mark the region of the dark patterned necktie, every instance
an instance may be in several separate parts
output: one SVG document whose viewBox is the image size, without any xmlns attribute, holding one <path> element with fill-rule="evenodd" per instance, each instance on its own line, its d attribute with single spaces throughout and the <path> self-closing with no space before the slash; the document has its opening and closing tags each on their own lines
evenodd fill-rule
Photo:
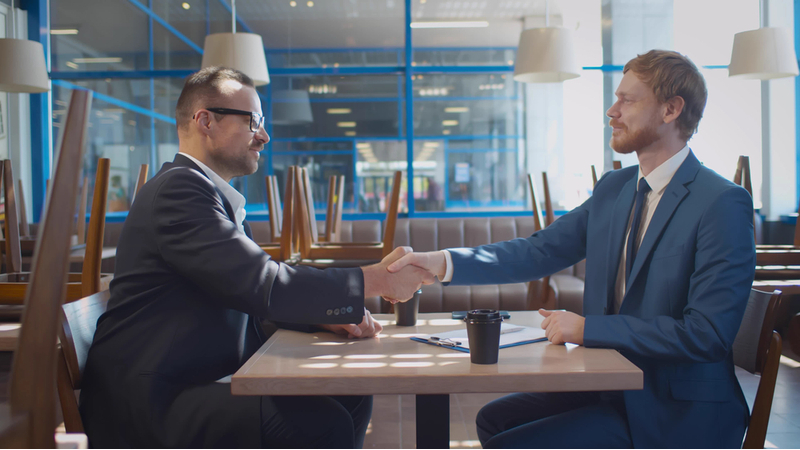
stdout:
<svg viewBox="0 0 800 450">
<path fill-rule="evenodd" d="M 628 237 L 626 255 L 626 275 L 625 280 L 627 284 L 638 249 L 638 237 L 640 226 L 642 219 L 642 213 L 647 193 L 649 193 L 651 189 L 644 177 L 639 181 L 634 208 L 634 214 L 631 229 Z"/>
</svg>

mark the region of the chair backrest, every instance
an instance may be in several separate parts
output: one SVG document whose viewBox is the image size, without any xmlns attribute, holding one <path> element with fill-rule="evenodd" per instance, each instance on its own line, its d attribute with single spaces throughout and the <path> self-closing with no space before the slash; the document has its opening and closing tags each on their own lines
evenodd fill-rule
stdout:
<svg viewBox="0 0 800 450">
<path fill-rule="evenodd" d="M 768 424 L 781 353 L 781 337 L 774 329 L 782 291 L 776 290 L 771 293 L 759 291 L 752 289 L 750 294 L 743 319 L 733 345 L 733 356 L 734 364 L 752 373 L 761 375 L 743 448 L 763 448 Z"/>
<path fill-rule="evenodd" d="M 141 188 L 145 183 L 147 179 L 149 168 L 149 164 L 142 164 L 140 167 L 137 178 L 137 181 L 133 193 L 131 200 L 131 205 L 133 202 L 137 194 Z"/>
<path fill-rule="evenodd" d="M 78 244 L 86 244 L 86 214 L 88 199 L 88 194 L 89 180 L 88 176 L 83 176 L 83 185 L 81 186 L 80 201 L 78 207 L 76 230 Z"/>
<path fill-rule="evenodd" d="M 21 237 L 30 237 L 30 228 L 27 216 L 27 212 L 22 180 L 18 180 L 19 195 L 18 196 L 19 200 L 18 204 L 19 214 L 19 228 Z"/>
<path fill-rule="evenodd" d="M 313 198 L 312 187 L 307 169 L 304 167 L 299 170 L 301 170 L 301 177 L 297 180 L 302 184 L 305 197 L 305 204 L 308 211 L 308 215 L 309 219 L 308 224 L 309 225 L 313 243 L 318 242 L 319 238 L 316 220 L 316 215 Z"/>
<path fill-rule="evenodd" d="M 345 179 L 343 175 L 333 175 L 329 177 L 329 185 L 325 223 L 325 241 L 334 243 L 340 241 L 343 200 L 344 185 Z"/>
<path fill-rule="evenodd" d="M 542 172 L 543 186 L 544 199 L 545 205 L 545 216 L 546 222 L 545 226 L 551 225 L 555 220 L 554 213 L 551 200 L 550 192 L 548 180 L 546 172 Z"/>
<path fill-rule="evenodd" d="M 70 223 L 74 213 L 82 155 L 86 142 L 86 133 L 91 102 L 90 91 L 74 90 L 62 132 L 61 147 L 53 179 L 53 189 L 46 204 L 33 257 L 33 269 L 26 295 L 19 340 L 14 356 L 10 379 L 9 401 L 12 414 L 26 418 L 28 442 L 15 442 L 13 446 L 22 446 L 38 448 L 54 448 L 55 416 L 54 408 L 57 353 L 55 344 L 62 303 L 65 297 L 70 247 L 70 227 L 65 227 L 64 223 Z M 9 443 L 0 442 L 5 447 Z"/>
<path fill-rule="evenodd" d="M 5 234 L 6 268 L 8 273 L 16 273 L 21 272 L 21 251 L 19 226 L 15 193 L 15 185 L 13 175 L 12 164 L 10 160 L 3 160 L 3 183 L 5 198 L 5 213 L 4 230 Z"/>
<path fill-rule="evenodd" d="M 402 177 L 402 171 L 395 171 L 393 179 L 393 185 L 389 204 L 386 211 L 386 217 L 384 226 L 383 247 L 383 257 L 387 256 L 394 249 L 394 239 L 396 228 L 399 209 L 399 201 Z"/>
<path fill-rule="evenodd" d="M 275 242 L 281 237 L 281 221 L 278 214 L 280 209 L 281 208 L 276 190 L 276 176 L 272 175 L 266 175 L 265 179 L 269 217 L 270 227 L 270 242 Z"/>
<path fill-rule="evenodd" d="M 110 293 L 108 289 L 62 306 L 61 326 L 59 330 L 60 352 L 61 359 L 58 371 L 58 386 L 63 415 L 67 432 L 84 432 L 74 391 L 80 389 L 82 385 L 82 377 L 89 350 L 93 340 L 98 319 L 106 311 Z"/>
<path fill-rule="evenodd" d="M 330 238 L 333 233 L 333 223 L 335 219 L 334 211 L 335 207 L 337 176 L 333 175 L 329 177 L 329 182 L 325 221 L 325 232 L 324 241 L 333 242 Z M 323 240 L 322 235 L 319 240 Z"/>
<path fill-rule="evenodd" d="M 593 186 L 596 185 L 597 181 L 597 175 L 595 165 L 591 165 L 591 174 L 593 185 Z"/>
<path fill-rule="evenodd" d="M 95 185 L 85 251 L 81 279 L 82 295 L 87 296 L 100 291 L 100 277 L 102 258 L 102 253 L 105 225 L 105 217 L 107 206 L 110 160 L 106 158 L 100 158 L 97 165 Z"/>
<path fill-rule="evenodd" d="M 737 166 L 736 171 L 734 175 L 733 182 L 745 188 L 752 197 L 752 189 L 750 167 L 749 160 L 749 156 L 740 155 L 737 161 Z"/>
<path fill-rule="evenodd" d="M 343 204 L 345 185 L 346 180 L 344 175 L 340 175 L 338 178 L 338 182 L 336 188 L 336 193 L 334 209 L 333 213 L 334 217 L 332 228 L 333 230 L 333 237 L 329 237 L 329 241 L 334 242 L 340 242 L 341 240 Z"/>
<path fill-rule="evenodd" d="M 281 260 L 288 260 L 295 252 L 295 248 L 296 236 L 295 229 L 297 218 L 299 211 L 296 205 L 295 197 L 297 193 L 299 167 L 292 166 L 287 169 L 286 184 L 283 203 L 281 235 L 280 236 Z"/>
<path fill-rule="evenodd" d="M 612 162 L 612 166 L 613 170 L 618 170 L 622 168 L 622 166 L 621 161 L 615 160 L 613 161 Z"/>
<path fill-rule="evenodd" d="M 545 220 L 541 212 L 541 209 L 539 203 L 540 196 L 539 196 L 534 177 L 534 175 L 529 173 L 528 176 L 529 186 L 532 204 L 532 208 L 534 223 L 534 231 L 542 230 L 545 226 Z"/>
</svg>

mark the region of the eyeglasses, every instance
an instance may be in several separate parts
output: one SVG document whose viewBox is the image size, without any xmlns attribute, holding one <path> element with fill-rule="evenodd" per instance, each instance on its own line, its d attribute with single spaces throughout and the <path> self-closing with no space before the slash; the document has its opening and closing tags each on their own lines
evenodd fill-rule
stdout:
<svg viewBox="0 0 800 450">
<path fill-rule="evenodd" d="M 247 111 L 234 109 L 222 108 L 206 108 L 208 111 L 219 114 L 228 115 L 239 115 L 250 116 L 250 131 L 257 132 L 261 127 L 263 125 L 264 119 L 263 115 L 258 113 Z"/>
</svg>

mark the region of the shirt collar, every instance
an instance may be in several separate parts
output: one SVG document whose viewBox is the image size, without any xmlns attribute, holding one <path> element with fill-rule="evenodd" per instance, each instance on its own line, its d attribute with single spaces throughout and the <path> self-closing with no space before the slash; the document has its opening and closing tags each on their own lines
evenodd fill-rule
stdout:
<svg viewBox="0 0 800 450">
<path fill-rule="evenodd" d="M 244 219 L 246 212 L 244 209 L 246 202 L 245 197 L 235 189 L 215 172 L 196 158 L 188 154 L 181 152 L 178 153 L 188 158 L 193 162 L 198 165 L 214 184 L 222 193 L 230 203 L 235 213 L 238 227 Z"/>
<path fill-rule="evenodd" d="M 687 144 L 681 150 L 659 166 L 646 176 L 644 176 L 640 166 L 636 186 L 643 176 L 653 192 L 658 193 L 662 192 L 666 187 L 685 160 L 689 153 L 689 148 Z"/>
</svg>

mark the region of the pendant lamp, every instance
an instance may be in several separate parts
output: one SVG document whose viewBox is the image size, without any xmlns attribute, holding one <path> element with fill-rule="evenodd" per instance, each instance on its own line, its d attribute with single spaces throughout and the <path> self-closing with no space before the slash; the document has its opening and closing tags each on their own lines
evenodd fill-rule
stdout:
<svg viewBox="0 0 800 450">
<path fill-rule="evenodd" d="M 729 77 L 733 78 L 767 80 L 776 78 L 793 77 L 799 74 L 792 32 L 789 28 L 764 27 L 760 29 L 742 32 L 735 34 L 731 59 L 729 67 Z"/>
<path fill-rule="evenodd" d="M 302 90 L 289 90 L 274 91 L 272 98 L 272 123 L 276 125 L 295 125 L 309 123 L 313 122 L 313 118 L 308 91 Z"/>
<path fill-rule="evenodd" d="M 764 4 L 762 0 L 759 3 L 759 29 L 742 32 L 735 34 L 729 68 L 729 77 L 733 78 L 767 80 L 776 78 L 791 77 L 799 74 L 792 30 L 786 28 L 766 27 Z"/>
<path fill-rule="evenodd" d="M 518 48 L 513 79 L 520 82 L 533 83 L 541 83 L 560 82 L 580 76 L 580 68 L 577 64 L 574 48 L 574 41 L 572 31 L 562 27 L 549 27 L 549 2 L 545 2 L 545 27 L 524 30 L 521 35 Z"/>
<path fill-rule="evenodd" d="M 201 65 L 203 69 L 212 66 L 221 66 L 238 70 L 249 76 L 256 86 L 266 85 L 270 82 L 262 39 L 260 35 L 249 33 L 236 33 L 236 11 L 235 0 L 231 0 L 232 12 L 232 33 L 218 33 L 207 35 L 204 44 L 204 51 Z"/>
<path fill-rule="evenodd" d="M 11 2 L 12 18 L 11 38 L 0 39 L 0 91 L 10 93 L 42 93 L 50 90 L 48 75 L 45 60 L 43 47 L 41 43 L 29 40 L 13 38 L 14 34 L 15 11 L 13 1 Z"/>
</svg>

